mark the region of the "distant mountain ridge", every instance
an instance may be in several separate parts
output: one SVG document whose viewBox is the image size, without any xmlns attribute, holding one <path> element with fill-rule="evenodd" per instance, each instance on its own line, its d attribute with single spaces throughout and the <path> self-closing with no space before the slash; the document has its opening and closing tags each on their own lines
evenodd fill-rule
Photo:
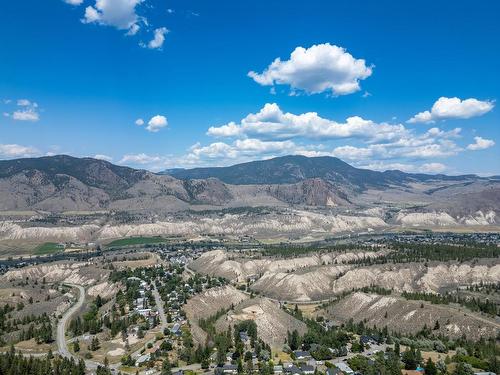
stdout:
<svg viewBox="0 0 500 375">
<path fill-rule="evenodd" d="M 407 199 L 422 205 L 422 201 L 447 210 L 450 206 L 459 213 L 461 207 L 467 206 L 467 212 L 498 207 L 499 184 L 491 179 L 471 175 L 459 176 L 412 174 L 396 171 L 380 172 L 356 168 L 337 158 L 323 157 L 288 156 L 216 168 L 174 169 L 159 174 L 117 165 L 98 159 L 58 155 L 36 158 L 30 158 L 0 161 L 0 211 L 39 210 L 51 212 L 97 210 L 157 212 L 179 212 L 202 206 L 207 208 L 308 206 L 317 207 L 355 207 L 377 205 L 379 201 L 408 203 Z M 450 197 L 460 197 L 460 204 L 449 201 Z M 416 186 L 424 184 L 425 188 Z"/>
<path fill-rule="evenodd" d="M 57 181 L 58 177 L 63 182 L 62 176 L 72 177 L 91 187 L 100 188 L 109 192 L 126 189 L 144 178 L 149 172 L 143 170 L 139 170 L 123 166 L 118 166 L 106 161 L 87 157 L 85 158 L 78 158 L 66 155 L 58 155 L 36 158 L 27 158 L 11 160 L 0 160 L 0 178 L 5 178 L 13 176 L 21 172 L 32 173 L 38 172 L 43 174 L 47 180 Z"/>
<path fill-rule="evenodd" d="M 426 181 L 432 179 L 445 180 L 449 181 L 480 178 L 474 175 L 450 176 L 440 174 L 436 175 L 406 173 L 398 170 L 390 170 L 382 172 L 356 168 L 335 157 L 309 157 L 298 155 L 291 155 L 265 160 L 248 162 L 226 167 L 215 167 L 184 169 L 172 169 L 160 173 L 167 174 L 179 179 L 197 179 L 216 178 L 226 183 L 235 185 L 264 184 L 289 184 L 315 178 L 320 178 L 335 184 L 348 184 L 361 190 L 369 186 L 386 186 L 392 184 L 400 184 L 411 181 Z"/>
</svg>

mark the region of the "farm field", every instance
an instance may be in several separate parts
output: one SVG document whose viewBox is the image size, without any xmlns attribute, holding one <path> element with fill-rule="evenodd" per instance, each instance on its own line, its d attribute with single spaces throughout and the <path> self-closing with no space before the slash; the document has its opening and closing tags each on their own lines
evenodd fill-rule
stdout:
<svg viewBox="0 0 500 375">
<path fill-rule="evenodd" d="M 47 242 L 45 243 L 40 245 L 36 247 L 34 251 L 34 255 L 47 255 L 56 253 L 64 250 L 64 246 L 60 244 L 52 242 Z"/>
<path fill-rule="evenodd" d="M 168 240 L 162 237 L 157 236 L 153 237 L 133 237 L 118 239 L 106 244 L 106 248 L 121 247 L 139 245 L 155 244 L 159 243 L 168 242 Z"/>
</svg>

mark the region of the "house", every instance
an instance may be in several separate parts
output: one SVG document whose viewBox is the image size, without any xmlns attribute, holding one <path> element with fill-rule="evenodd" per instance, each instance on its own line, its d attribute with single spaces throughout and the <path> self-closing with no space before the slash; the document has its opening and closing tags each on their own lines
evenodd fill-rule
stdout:
<svg viewBox="0 0 500 375">
<path fill-rule="evenodd" d="M 330 320 L 326 320 L 324 324 L 324 328 L 327 330 L 334 328 L 339 327 L 339 326 L 340 325 L 335 322 Z"/>
<path fill-rule="evenodd" d="M 275 374 L 283 374 L 283 366 L 277 365 L 276 364 L 273 368 L 274 375 Z"/>
<path fill-rule="evenodd" d="M 180 325 L 179 323 L 175 323 L 171 329 L 172 330 L 170 330 L 172 334 L 176 335 L 180 335 L 181 333 L 180 329 Z"/>
<path fill-rule="evenodd" d="M 342 371 L 337 367 L 329 367 L 326 372 L 327 374 L 328 375 L 344 375 Z"/>
<path fill-rule="evenodd" d="M 222 369 L 223 374 L 237 374 L 238 370 L 238 366 L 233 364 L 227 364 L 223 366 Z"/>
<path fill-rule="evenodd" d="M 297 375 L 301 374 L 301 371 L 297 366 L 293 365 L 284 369 L 287 374 L 293 375 Z"/>
<path fill-rule="evenodd" d="M 334 355 L 332 356 L 339 357 L 345 356 L 348 354 L 348 350 L 346 346 L 343 346 L 339 348 L 328 348 L 328 350 Z"/>
<path fill-rule="evenodd" d="M 372 344 L 372 342 L 373 342 L 371 337 L 370 336 L 362 335 L 359 340 L 363 345 Z"/>
<path fill-rule="evenodd" d="M 271 354 L 266 350 L 261 350 L 260 354 L 260 358 L 265 361 L 269 361 L 271 357 Z"/>
<path fill-rule="evenodd" d="M 308 351 L 301 351 L 297 350 L 293 352 L 297 360 L 307 361 L 307 360 L 311 359 L 311 355 L 310 354 Z"/>
<path fill-rule="evenodd" d="M 312 358 L 306 361 L 306 363 L 307 365 L 312 366 L 315 368 L 319 365 L 322 364 L 322 361 L 317 361 L 313 358 Z"/>
<path fill-rule="evenodd" d="M 135 301 L 135 306 L 140 309 L 144 308 L 144 298 L 137 298 Z"/>
<path fill-rule="evenodd" d="M 144 364 L 144 363 L 149 361 L 150 359 L 151 358 L 149 353 L 147 354 L 145 354 L 137 358 L 136 363 L 135 361 L 135 366 L 138 367 Z"/>
<path fill-rule="evenodd" d="M 347 364 L 343 362 L 338 362 L 340 363 L 335 363 L 335 366 L 342 372 L 347 375 L 354 374 L 354 370 L 351 369 Z"/>
<path fill-rule="evenodd" d="M 259 275 L 257 274 L 252 274 L 248 276 L 247 277 L 247 282 L 253 283 L 254 282 L 259 278 Z"/>
<path fill-rule="evenodd" d="M 137 313 L 143 316 L 143 317 L 147 317 L 151 314 L 152 310 L 150 308 L 146 308 L 144 309 L 136 309 Z"/>
<path fill-rule="evenodd" d="M 249 337 L 246 331 L 241 331 L 240 333 L 239 331 L 239 336 L 241 340 L 243 343 L 247 343 L 249 339 Z"/>
<path fill-rule="evenodd" d="M 315 370 L 315 368 L 314 367 L 310 365 L 302 364 L 300 368 L 301 372 L 305 375 L 310 375 L 314 374 Z"/>
</svg>

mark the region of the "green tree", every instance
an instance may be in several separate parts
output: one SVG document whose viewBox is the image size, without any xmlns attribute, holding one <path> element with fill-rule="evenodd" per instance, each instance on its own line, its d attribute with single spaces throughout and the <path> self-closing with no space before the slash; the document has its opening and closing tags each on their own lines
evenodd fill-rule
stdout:
<svg viewBox="0 0 500 375">
<path fill-rule="evenodd" d="M 475 373 L 474 372 L 472 368 L 469 364 L 462 362 L 458 362 L 456 367 L 453 373 L 453 375 L 472 375 Z"/>
<path fill-rule="evenodd" d="M 425 374 L 428 375 L 435 375 L 437 374 L 437 370 L 436 366 L 432 360 L 433 359 L 429 358 L 426 363 L 425 366 Z"/>
<path fill-rule="evenodd" d="M 405 369 L 410 370 L 415 370 L 418 364 L 417 359 L 415 348 L 411 347 L 412 348 L 407 348 L 405 352 L 402 355 L 402 360 L 405 365 Z"/>
<path fill-rule="evenodd" d="M 96 351 L 100 348 L 100 344 L 98 339 L 97 336 L 94 336 L 91 342 L 90 349 L 92 351 Z"/>
<path fill-rule="evenodd" d="M 170 375 L 172 374 L 171 369 L 171 365 L 167 357 L 163 361 L 161 373 L 161 375 Z"/>
</svg>

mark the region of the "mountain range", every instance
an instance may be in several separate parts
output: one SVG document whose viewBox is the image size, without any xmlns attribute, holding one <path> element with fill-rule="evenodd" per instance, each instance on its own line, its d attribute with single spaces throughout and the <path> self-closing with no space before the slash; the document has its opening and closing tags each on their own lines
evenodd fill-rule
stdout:
<svg viewBox="0 0 500 375">
<path fill-rule="evenodd" d="M 239 185 L 262 184 L 287 184 L 296 183 L 307 179 L 320 178 L 333 183 L 353 186 L 359 191 L 372 186 L 382 187 L 394 184 L 402 184 L 414 181 L 440 180 L 445 181 L 457 181 L 467 179 L 476 179 L 480 177 L 473 175 L 451 176 L 442 175 L 414 174 L 407 173 L 397 170 L 390 170 L 382 172 L 356 168 L 335 157 L 308 157 L 300 155 L 291 155 L 265 160 L 255 161 L 233 165 L 228 167 L 216 167 L 185 169 L 172 169 L 160 173 L 167 174 L 180 179 L 196 179 L 217 178 L 225 183 Z"/>
<path fill-rule="evenodd" d="M 103 160 L 58 155 L 54 156 L 0 161 L 0 211 L 39 210 L 55 212 L 96 210 L 175 212 L 191 209 L 210 208 L 253 207 L 257 206 L 278 207 L 297 206 L 318 208 L 347 207 L 356 209 L 396 205 L 417 205 L 427 210 L 448 209 L 458 214 L 474 212 L 478 210 L 497 210 L 500 199 L 500 183 L 497 177 L 487 178 L 471 175 L 454 176 L 405 173 L 397 170 L 381 172 L 356 168 L 335 157 L 287 156 L 224 167 L 183 169 L 175 169 L 157 173 L 116 165 Z"/>
</svg>

